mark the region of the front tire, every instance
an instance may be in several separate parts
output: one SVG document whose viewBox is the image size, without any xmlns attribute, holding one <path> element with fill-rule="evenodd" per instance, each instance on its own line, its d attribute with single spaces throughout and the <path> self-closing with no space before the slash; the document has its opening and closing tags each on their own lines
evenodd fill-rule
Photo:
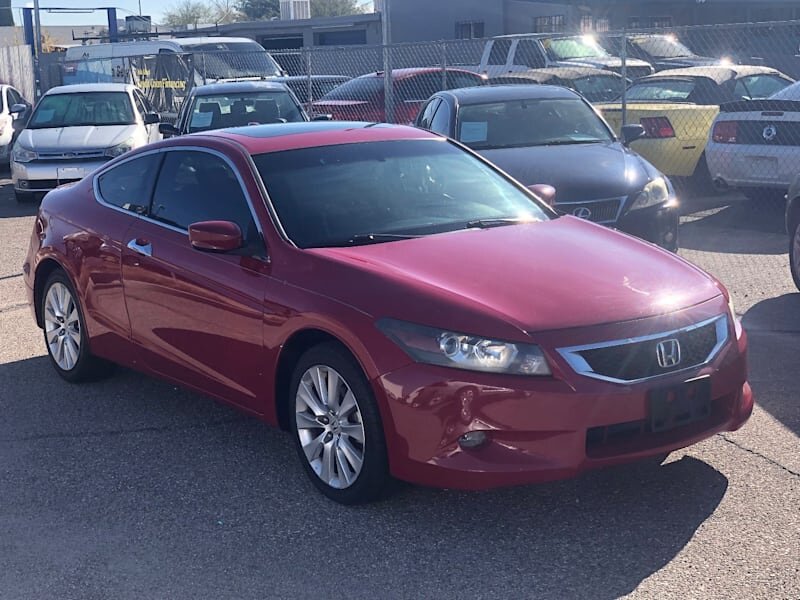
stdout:
<svg viewBox="0 0 800 600">
<path fill-rule="evenodd" d="M 105 375 L 112 369 L 110 364 L 90 354 L 84 319 L 77 295 L 72 284 L 66 274 L 61 270 L 55 270 L 47 279 L 41 298 L 41 312 L 45 343 L 51 363 L 59 375 L 67 381 L 74 383 L 96 379 Z"/>
<path fill-rule="evenodd" d="M 290 428 L 301 463 L 311 481 L 324 495 L 338 503 L 349 505 L 370 502 L 384 494 L 390 482 L 386 446 L 382 424 L 376 401 L 363 371 L 346 349 L 336 343 L 324 343 L 310 349 L 301 356 L 293 372 L 290 390 Z"/>
<path fill-rule="evenodd" d="M 793 280 L 799 291 L 800 289 L 800 223 L 794 224 L 793 229 L 790 234 L 790 245 L 789 249 L 790 269 Z"/>
</svg>

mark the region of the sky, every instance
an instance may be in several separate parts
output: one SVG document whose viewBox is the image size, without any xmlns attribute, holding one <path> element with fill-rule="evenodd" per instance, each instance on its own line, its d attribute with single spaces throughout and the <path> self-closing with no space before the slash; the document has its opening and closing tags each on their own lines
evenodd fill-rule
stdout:
<svg viewBox="0 0 800 600">
<path fill-rule="evenodd" d="M 45 9 L 49 7 L 69 8 L 78 7 L 115 7 L 117 11 L 117 18 L 122 19 L 130 15 L 139 14 L 139 3 L 143 15 L 151 15 L 153 23 L 160 24 L 162 20 L 164 10 L 174 4 L 176 0 L 112 0 L 40 0 L 40 17 L 43 25 L 103 25 L 107 24 L 106 10 L 98 10 L 93 12 L 59 13 L 48 13 Z M 20 7 L 33 6 L 33 2 L 29 0 L 12 0 L 15 23 L 21 24 L 22 20 Z"/>
</svg>

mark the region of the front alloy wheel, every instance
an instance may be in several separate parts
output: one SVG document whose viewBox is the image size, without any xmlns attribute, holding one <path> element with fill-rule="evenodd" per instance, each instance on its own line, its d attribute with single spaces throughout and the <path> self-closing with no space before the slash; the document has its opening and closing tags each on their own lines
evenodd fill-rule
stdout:
<svg viewBox="0 0 800 600">
<path fill-rule="evenodd" d="M 302 355 L 295 367 L 290 388 L 291 409 L 289 422 L 298 454 L 307 474 L 316 487 L 330 499 L 343 504 L 354 504 L 368 502 L 384 494 L 390 481 L 384 434 L 380 416 L 372 390 L 361 368 L 348 351 L 338 343 L 328 342 L 311 348 Z"/>
<path fill-rule="evenodd" d="M 800 224 L 796 225 L 791 233 L 789 254 L 790 260 L 790 269 L 792 277 L 797 288 L 800 290 Z"/>
</svg>

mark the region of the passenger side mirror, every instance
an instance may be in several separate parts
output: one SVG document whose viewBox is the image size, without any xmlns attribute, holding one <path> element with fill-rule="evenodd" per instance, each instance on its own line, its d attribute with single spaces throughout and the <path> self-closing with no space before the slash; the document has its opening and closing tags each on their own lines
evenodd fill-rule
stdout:
<svg viewBox="0 0 800 600">
<path fill-rule="evenodd" d="M 622 127 L 621 133 L 624 146 L 629 146 L 633 142 L 645 136 L 646 132 L 644 128 L 641 124 L 630 124 Z"/>
<path fill-rule="evenodd" d="M 25 112 L 28 110 L 28 106 L 24 104 L 20 103 L 17 104 L 13 104 L 8 112 L 13 115 L 16 114 L 20 114 Z"/>
<path fill-rule="evenodd" d="M 555 204 L 556 190 L 553 186 L 546 184 L 535 184 L 528 187 L 535 195 L 548 205 L 552 207 Z"/>
<path fill-rule="evenodd" d="M 312 117 L 312 121 L 332 121 L 333 119 L 333 115 L 329 114 L 314 114 Z"/>
<path fill-rule="evenodd" d="M 167 137 L 177 136 L 181 134 L 179 131 L 173 124 L 167 123 L 159 123 L 159 132 L 163 135 Z"/>
<path fill-rule="evenodd" d="M 235 223 L 228 221 L 204 221 L 189 225 L 189 239 L 192 247 L 198 250 L 212 252 L 229 252 L 243 247 L 243 237 L 240 227 Z"/>
<path fill-rule="evenodd" d="M 160 115 L 157 113 L 146 113 L 143 118 L 145 125 L 150 125 L 160 123 L 161 119 Z"/>
</svg>

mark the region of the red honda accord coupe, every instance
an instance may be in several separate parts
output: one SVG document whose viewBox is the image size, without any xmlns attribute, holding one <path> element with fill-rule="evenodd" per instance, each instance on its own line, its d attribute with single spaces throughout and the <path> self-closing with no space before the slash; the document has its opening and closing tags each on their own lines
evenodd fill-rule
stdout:
<svg viewBox="0 0 800 600">
<path fill-rule="evenodd" d="M 175 138 L 125 154 L 77 184 L 48 193 L 37 216 L 24 271 L 30 301 L 54 368 L 66 381 L 75 382 L 107 374 L 110 363 L 122 364 L 205 393 L 291 432 L 303 467 L 321 492 L 341 503 L 364 502 L 382 494 L 390 477 L 438 487 L 476 489 L 570 477 L 588 469 L 640 459 L 653 460 L 722 431 L 740 428 L 752 412 L 753 398 L 746 379 L 746 341 L 721 284 L 684 260 L 642 241 L 569 216 L 558 217 L 532 193 L 481 158 L 447 139 L 409 127 L 356 123 L 317 122 L 249 127 Z"/>
</svg>

